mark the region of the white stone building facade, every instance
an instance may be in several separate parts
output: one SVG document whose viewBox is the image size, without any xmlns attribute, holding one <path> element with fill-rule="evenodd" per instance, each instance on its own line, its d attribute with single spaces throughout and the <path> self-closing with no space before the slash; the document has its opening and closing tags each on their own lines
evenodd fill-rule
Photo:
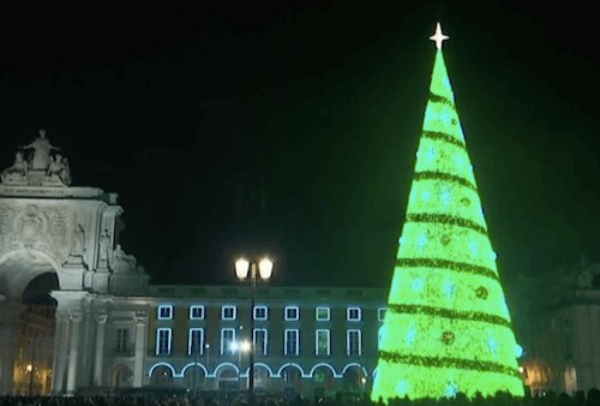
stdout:
<svg viewBox="0 0 600 406">
<path fill-rule="evenodd" d="M 587 392 L 591 387 L 600 388 L 600 263 L 591 263 L 584 261 L 582 263 L 526 282 L 530 306 L 529 315 L 529 339 L 526 348 L 526 357 L 521 361 L 525 382 L 530 388 L 533 395 L 540 395 L 550 390 L 572 394 L 578 391 Z"/>
</svg>

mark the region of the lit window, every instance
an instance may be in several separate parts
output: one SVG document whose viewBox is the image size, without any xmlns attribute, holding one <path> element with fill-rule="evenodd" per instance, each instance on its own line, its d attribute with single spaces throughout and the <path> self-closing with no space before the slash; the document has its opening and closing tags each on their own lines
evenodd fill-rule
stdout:
<svg viewBox="0 0 600 406">
<path fill-rule="evenodd" d="M 330 319 L 330 308 L 328 307 L 317 307 L 316 310 L 316 320 L 319 321 L 329 321 Z"/>
<path fill-rule="evenodd" d="M 190 306 L 190 310 L 189 317 L 192 320 L 200 320 L 204 319 L 204 306 L 198 305 L 192 305 L 194 306 Z"/>
<path fill-rule="evenodd" d="M 188 336 L 188 355 L 202 355 L 204 347 L 204 329 L 200 328 L 190 328 Z"/>
<path fill-rule="evenodd" d="M 167 355 L 171 354 L 172 342 L 172 330 L 169 328 L 158 328 L 156 336 L 156 355 Z"/>
<path fill-rule="evenodd" d="M 171 320 L 173 317 L 173 306 L 171 305 L 160 305 L 157 310 L 157 318 L 160 320 Z"/>
<path fill-rule="evenodd" d="M 227 352 L 233 353 L 234 351 L 233 345 L 235 341 L 235 329 L 231 328 L 225 328 L 221 330 L 220 355 L 224 354 Z"/>
<path fill-rule="evenodd" d="M 316 356 L 330 356 L 330 331 L 326 329 L 317 329 L 316 331 L 315 352 Z"/>
<path fill-rule="evenodd" d="M 236 307 L 234 306 L 224 306 L 222 307 L 221 318 L 223 320 L 235 320 L 236 318 Z"/>
<path fill-rule="evenodd" d="M 350 321 L 360 321 L 361 319 L 361 308 L 357 307 L 351 307 L 347 308 L 347 320 Z"/>
<path fill-rule="evenodd" d="M 362 351 L 361 340 L 361 331 L 356 329 L 347 330 L 347 356 L 361 356 Z"/>
<path fill-rule="evenodd" d="M 118 328 L 116 331 L 116 339 L 115 352 L 118 354 L 123 354 L 127 353 L 129 341 L 129 329 L 125 328 Z"/>
<path fill-rule="evenodd" d="M 267 320 L 268 316 L 268 310 L 266 306 L 255 306 L 254 309 L 254 319 L 257 320 Z"/>
<path fill-rule="evenodd" d="M 299 356 L 299 329 L 286 329 L 284 332 L 284 355 L 289 356 Z"/>
<path fill-rule="evenodd" d="M 268 333 L 267 329 L 254 329 L 253 336 L 253 341 L 256 353 L 258 355 L 266 356 L 268 352 Z"/>
<path fill-rule="evenodd" d="M 385 313 L 386 315 L 387 308 L 379 308 L 378 311 L 378 321 L 383 322 L 385 318 Z"/>
<path fill-rule="evenodd" d="M 290 321 L 295 321 L 299 320 L 299 310 L 298 306 L 289 306 L 285 307 L 284 312 L 285 320 Z"/>
</svg>

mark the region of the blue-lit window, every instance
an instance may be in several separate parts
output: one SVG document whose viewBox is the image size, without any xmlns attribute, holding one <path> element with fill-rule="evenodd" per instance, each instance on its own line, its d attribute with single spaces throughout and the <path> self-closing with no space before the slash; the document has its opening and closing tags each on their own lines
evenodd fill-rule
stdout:
<svg viewBox="0 0 600 406">
<path fill-rule="evenodd" d="M 328 307 L 317 307 L 316 310 L 316 320 L 319 321 L 329 321 L 330 319 L 330 308 Z"/>
<path fill-rule="evenodd" d="M 284 332 L 284 355 L 289 356 L 299 356 L 299 329 L 286 329 Z"/>
<path fill-rule="evenodd" d="M 193 305 L 191 306 L 190 307 L 190 311 L 189 316 L 190 320 L 200 320 L 204 319 L 204 306 L 200 305 Z"/>
<path fill-rule="evenodd" d="M 172 330 L 169 328 L 158 328 L 156 335 L 156 355 L 167 355 L 171 354 L 172 344 Z"/>
<path fill-rule="evenodd" d="M 224 306 L 222 307 L 221 318 L 223 320 L 235 320 L 236 318 L 236 307 L 234 306 Z"/>
<path fill-rule="evenodd" d="M 360 321 L 361 319 L 361 308 L 357 307 L 348 307 L 347 310 L 347 320 L 350 321 Z"/>
<path fill-rule="evenodd" d="M 222 355 L 226 353 L 234 353 L 235 349 L 234 350 L 235 336 L 235 329 L 231 328 L 223 328 L 221 332 L 220 354 Z"/>
<path fill-rule="evenodd" d="M 268 333 L 267 329 L 254 329 L 253 336 L 253 341 L 255 350 L 257 355 L 266 356 L 268 352 Z"/>
<path fill-rule="evenodd" d="M 204 345 L 204 329 L 200 328 L 190 328 L 188 336 L 188 355 L 203 355 Z"/>
<path fill-rule="evenodd" d="M 173 317 L 173 306 L 171 305 L 159 305 L 157 311 L 157 316 L 158 320 L 171 320 Z"/>
<path fill-rule="evenodd" d="M 268 319 L 268 308 L 265 306 L 255 306 L 254 309 L 254 319 L 257 320 L 263 320 L 263 321 Z"/>
<path fill-rule="evenodd" d="M 347 356 L 361 356 L 362 352 L 361 331 L 357 329 L 348 329 L 347 332 Z"/>
<path fill-rule="evenodd" d="M 378 321 L 383 322 L 385 318 L 385 313 L 386 315 L 387 308 L 379 308 L 378 311 Z"/>
<path fill-rule="evenodd" d="M 286 306 L 284 310 L 284 317 L 286 321 L 295 321 L 299 320 L 299 310 L 298 306 Z"/>
<path fill-rule="evenodd" d="M 324 329 L 317 329 L 315 339 L 315 352 L 316 356 L 330 356 L 330 330 Z"/>
</svg>

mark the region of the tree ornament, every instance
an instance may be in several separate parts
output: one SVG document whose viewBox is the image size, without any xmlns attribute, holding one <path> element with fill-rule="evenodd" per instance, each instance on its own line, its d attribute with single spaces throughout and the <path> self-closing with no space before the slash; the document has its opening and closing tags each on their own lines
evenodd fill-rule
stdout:
<svg viewBox="0 0 600 406">
<path fill-rule="evenodd" d="M 481 299 L 487 299 L 488 295 L 488 291 L 485 287 L 481 286 L 479 286 L 476 290 L 476 296 Z"/>
<path fill-rule="evenodd" d="M 451 331 L 445 331 L 442 335 L 442 342 L 446 345 L 451 345 L 454 343 L 455 339 L 455 334 Z"/>
</svg>

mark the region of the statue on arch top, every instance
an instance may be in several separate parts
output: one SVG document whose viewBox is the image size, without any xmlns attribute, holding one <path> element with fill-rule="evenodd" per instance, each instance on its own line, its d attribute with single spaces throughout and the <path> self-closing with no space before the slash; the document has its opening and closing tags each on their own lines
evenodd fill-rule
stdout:
<svg viewBox="0 0 600 406">
<path fill-rule="evenodd" d="M 70 186 L 72 182 L 71 172 L 68 159 L 57 152 L 51 154 L 52 151 L 59 151 L 62 149 L 52 145 L 46 135 L 46 131 L 41 129 L 37 138 L 31 144 L 20 147 L 16 154 L 13 166 L 4 170 L 0 175 L 0 180 L 3 185 L 14 186 L 34 186 L 59 187 Z M 32 153 L 26 154 L 25 150 L 33 150 Z"/>
<path fill-rule="evenodd" d="M 39 129 L 39 137 L 34 140 L 31 144 L 20 147 L 23 149 L 34 149 L 33 156 L 30 163 L 30 169 L 35 170 L 42 170 L 47 171 L 51 163 L 50 158 L 50 154 L 51 150 L 61 150 L 58 147 L 52 146 L 48 138 L 46 138 L 46 131 L 43 129 Z"/>
<path fill-rule="evenodd" d="M 24 157 L 22 152 L 18 151 L 15 156 L 15 160 L 13 166 L 4 170 L 1 175 L 1 179 L 3 182 L 7 180 L 7 178 L 15 178 L 24 180 L 27 174 L 28 164 Z"/>
<path fill-rule="evenodd" d="M 50 162 L 47 171 L 47 176 L 57 176 L 61 180 L 63 184 L 67 185 L 67 186 L 71 184 L 70 170 L 67 158 L 61 156 L 63 155 L 57 153 L 55 156 L 50 156 Z"/>
</svg>

